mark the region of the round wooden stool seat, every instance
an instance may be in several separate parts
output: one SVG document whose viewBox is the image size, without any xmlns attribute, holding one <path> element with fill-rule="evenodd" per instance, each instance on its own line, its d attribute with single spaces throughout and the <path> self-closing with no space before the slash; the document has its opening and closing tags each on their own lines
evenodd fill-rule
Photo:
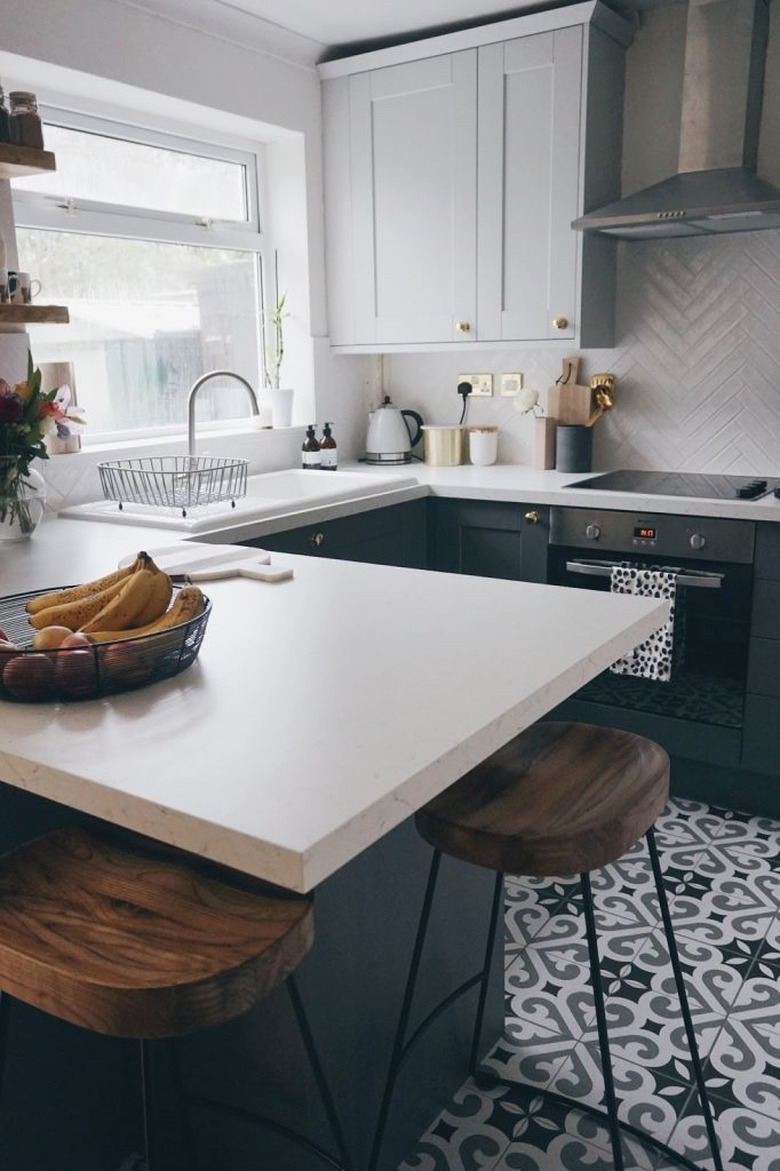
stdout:
<svg viewBox="0 0 780 1171">
<path fill-rule="evenodd" d="M 130 1038 L 172 1037 L 215 1025 L 239 1015 L 276 988 L 305 956 L 313 941 L 312 900 L 292 895 L 218 867 L 196 866 L 171 851 L 133 840 L 130 846 L 79 828 L 48 833 L 0 857 L 0 990 L 56 1016 L 99 1033 Z"/>
<path fill-rule="evenodd" d="M 638 735 L 618 730 L 582 724 L 549 722 L 531 726 L 416 813 L 417 830 L 429 843 L 447 855 L 498 871 L 541 877 L 587 873 L 622 857 L 652 826 L 666 804 L 669 791 L 669 759 L 662 747 Z"/>
</svg>

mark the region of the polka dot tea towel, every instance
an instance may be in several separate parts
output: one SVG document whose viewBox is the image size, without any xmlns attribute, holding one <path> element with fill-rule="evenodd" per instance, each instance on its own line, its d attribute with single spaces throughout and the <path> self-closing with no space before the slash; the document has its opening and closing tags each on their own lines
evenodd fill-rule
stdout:
<svg viewBox="0 0 780 1171">
<path fill-rule="evenodd" d="M 675 612 L 677 605 L 677 571 L 668 569 L 646 569 L 622 565 L 612 567 L 610 586 L 611 592 L 671 600 L 670 618 L 661 628 L 610 667 L 610 672 L 662 682 L 670 682 L 672 671 L 674 646 Z"/>
</svg>

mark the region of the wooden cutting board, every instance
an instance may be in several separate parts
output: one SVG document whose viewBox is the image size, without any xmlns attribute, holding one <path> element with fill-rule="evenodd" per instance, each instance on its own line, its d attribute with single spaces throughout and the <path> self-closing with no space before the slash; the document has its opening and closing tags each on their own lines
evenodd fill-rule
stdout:
<svg viewBox="0 0 780 1171">
<path fill-rule="evenodd" d="M 562 374 L 558 381 L 548 392 L 548 413 L 560 424 L 586 425 L 592 412 L 592 392 L 590 387 L 577 384 L 579 358 L 564 358 L 562 362 Z"/>
</svg>

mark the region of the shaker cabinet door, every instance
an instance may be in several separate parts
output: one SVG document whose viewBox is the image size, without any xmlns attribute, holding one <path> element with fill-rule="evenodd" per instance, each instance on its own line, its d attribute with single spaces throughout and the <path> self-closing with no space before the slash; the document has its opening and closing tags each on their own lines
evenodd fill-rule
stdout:
<svg viewBox="0 0 780 1171">
<path fill-rule="evenodd" d="M 471 50 L 405 63 L 354 75 L 349 80 L 351 204 L 354 340 L 359 343 L 472 341 L 475 330 L 476 273 L 476 113 L 477 51 Z"/>
<path fill-rule="evenodd" d="M 580 176 L 580 127 L 583 29 L 575 26 L 479 48 L 478 139 L 479 143 L 478 340 L 534 340 L 574 338 L 577 328 L 577 287 L 578 236 L 569 226 L 578 213 Z"/>
</svg>

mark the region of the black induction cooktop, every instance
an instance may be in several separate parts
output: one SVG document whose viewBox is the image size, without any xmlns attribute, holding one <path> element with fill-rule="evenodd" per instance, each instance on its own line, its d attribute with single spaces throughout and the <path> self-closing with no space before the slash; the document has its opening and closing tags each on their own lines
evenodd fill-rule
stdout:
<svg viewBox="0 0 780 1171">
<path fill-rule="evenodd" d="M 595 476 L 567 486 L 572 488 L 599 489 L 647 495 L 661 495 L 713 499 L 739 499 L 754 500 L 770 494 L 780 487 L 780 479 L 774 478 L 666 472 L 619 470 Z"/>
</svg>

